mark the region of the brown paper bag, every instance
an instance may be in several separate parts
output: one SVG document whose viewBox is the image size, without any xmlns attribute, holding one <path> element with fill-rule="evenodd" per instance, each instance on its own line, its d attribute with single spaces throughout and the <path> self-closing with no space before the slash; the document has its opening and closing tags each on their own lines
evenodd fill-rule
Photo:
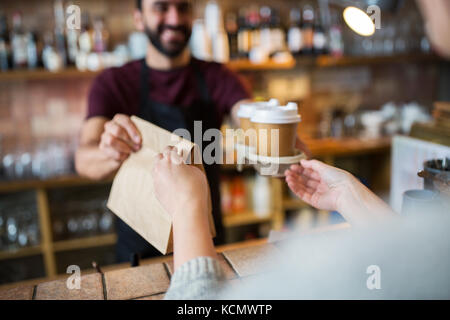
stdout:
<svg viewBox="0 0 450 320">
<path fill-rule="evenodd" d="M 191 161 L 194 157 L 201 160 L 201 153 L 199 147 L 193 143 L 139 118 L 134 116 L 130 117 L 142 135 L 142 147 L 140 151 L 131 155 L 122 165 L 115 177 L 107 204 L 108 208 L 164 255 L 173 251 L 172 234 L 172 218 L 164 209 L 154 195 L 152 172 L 155 156 L 169 146 L 176 146 L 181 153 L 185 162 L 190 157 Z M 209 193 L 209 218 L 211 234 L 215 237 L 215 230 L 211 212 L 211 198 Z M 204 171 L 202 164 L 198 164 L 199 168 Z M 176 194 L 173 201 L 177 201 Z"/>
</svg>

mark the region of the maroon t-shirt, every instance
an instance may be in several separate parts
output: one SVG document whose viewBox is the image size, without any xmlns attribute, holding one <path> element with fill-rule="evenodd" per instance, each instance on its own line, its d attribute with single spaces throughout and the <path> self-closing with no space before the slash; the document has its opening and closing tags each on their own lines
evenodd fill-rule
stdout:
<svg viewBox="0 0 450 320">
<path fill-rule="evenodd" d="M 141 93 L 141 60 L 130 62 L 121 67 L 107 69 L 95 78 L 89 94 L 87 118 L 98 116 L 113 118 L 115 114 L 137 115 L 139 110 Z M 192 63 L 187 66 L 167 71 L 149 69 L 149 97 L 154 101 L 179 107 L 188 107 L 202 96 Z M 209 95 L 217 111 L 219 123 L 221 123 L 224 115 L 229 113 L 234 104 L 241 100 L 250 98 L 251 96 L 244 87 L 236 74 L 221 64 L 196 60 L 199 71 L 203 74 Z"/>
</svg>

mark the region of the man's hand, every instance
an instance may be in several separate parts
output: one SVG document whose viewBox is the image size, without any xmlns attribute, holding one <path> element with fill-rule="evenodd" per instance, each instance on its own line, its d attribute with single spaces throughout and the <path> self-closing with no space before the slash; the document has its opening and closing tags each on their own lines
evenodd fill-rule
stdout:
<svg viewBox="0 0 450 320">
<path fill-rule="evenodd" d="M 131 153 L 139 151 L 141 147 L 142 140 L 141 135 L 129 116 L 121 114 L 117 114 L 112 120 L 105 123 L 103 132 L 99 146 L 100 150 L 111 159 L 115 160 L 120 164 L 128 158 Z"/>
<path fill-rule="evenodd" d="M 156 197 L 167 212 L 174 218 L 179 214 L 186 215 L 190 212 L 203 215 L 207 212 L 208 196 L 208 183 L 205 174 L 199 169 L 194 166 L 184 164 L 175 147 L 167 147 L 164 152 L 156 156 L 156 161 L 153 170 L 153 181 Z"/>
</svg>

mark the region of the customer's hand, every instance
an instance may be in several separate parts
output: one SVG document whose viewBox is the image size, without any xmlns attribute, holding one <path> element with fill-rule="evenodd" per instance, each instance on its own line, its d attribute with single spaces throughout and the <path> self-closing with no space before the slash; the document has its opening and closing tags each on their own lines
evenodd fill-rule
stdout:
<svg viewBox="0 0 450 320">
<path fill-rule="evenodd" d="M 302 160 L 300 165 L 293 165 L 285 173 L 286 177 L 286 181 L 290 189 L 301 199 L 305 202 L 318 209 L 331 211 L 338 210 L 339 204 L 351 178 L 351 175 L 345 171 L 339 169 L 325 164 L 316 160 Z"/>
<path fill-rule="evenodd" d="M 205 213 L 207 209 L 208 193 L 208 183 L 205 175 L 201 170 L 194 166 L 184 164 L 182 158 L 174 147 L 167 147 L 163 153 L 157 155 L 155 164 L 153 170 L 153 181 L 156 197 L 167 212 L 173 217 L 179 214 L 198 213 Z"/>
<path fill-rule="evenodd" d="M 122 114 L 117 114 L 112 120 L 105 123 L 104 128 L 99 147 L 108 157 L 120 163 L 121 163 L 127 159 L 131 153 L 139 151 L 141 147 L 142 140 L 141 135 L 129 116 Z"/>
<path fill-rule="evenodd" d="M 348 172 L 325 164 L 316 160 L 302 160 L 300 165 L 293 165 L 290 169 L 285 172 L 287 183 L 291 190 L 303 201 L 320 210 L 337 211 L 351 224 L 355 226 L 373 225 L 374 222 L 397 217 L 390 207 Z"/>
</svg>

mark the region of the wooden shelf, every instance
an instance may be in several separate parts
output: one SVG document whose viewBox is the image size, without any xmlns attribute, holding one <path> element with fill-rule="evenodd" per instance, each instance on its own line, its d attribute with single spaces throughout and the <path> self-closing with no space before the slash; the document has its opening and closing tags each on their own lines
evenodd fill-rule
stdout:
<svg viewBox="0 0 450 320">
<path fill-rule="evenodd" d="M 435 62 L 444 61 L 439 57 L 432 54 L 415 53 L 413 54 L 409 54 L 386 56 L 378 56 L 370 57 L 372 56 L 360 57 L 343 57 L 321 56 L 317 57 L 315 64 L 318 67 L 329 67 L 348 66 L 369 65 L 388 64 L 407 63 L 430 62 Z"/>
<path fill-rule="evenodd" d="M 42 254 L 42 250 L 41 246 L 35 246 L 31 247 L 26 247 L 13 250 L 0 251 L 0 261 L 3 260 L 11 259 L 20 258 L 38 255 Z"/>
<path fill-rule="evenodd" d="M 224 214 L 223 217 L 223 223 L 225 227 L 232 227 L 253 224 L 257 224 L 262 223 L 269 222 L 272 220 L 273 216 L 272 214 L 267 217 L 262 218 L 256 215 L 252 212 L 244 212 L 240 213 L 234 213 Z"/>
<path fill-rule="evenodd" d="M 25 81 L 58 80 L 64 79 L 83 78 L 93 78 L 101 72 L 99 71 L 94 72 L 90 71 L 80 71 L 74 67 L 70 67 L 60 71 L 55 72 L 51 72 L 47 70 L 43 69 L 27 70 L 17 70 L 2 72 L 0 72 L 0 81 Z"/>
<path fill-rule="evenodd" d="M 112 179 L 105 180 L 101 181 L 94 181 L 81 177 L 77 175 L 70 175 L 68 176 L 64 176 L 43 180 L 25 180 L 3 181 L 0 182 L 0 194 L 4 193 L 8 193 L 36 189 L 46 189 L 66 187 L 84 186 L 88 185 L 103 184 L 107 184 L 112 182 Z"/>
<path fill-rule="evenodd" d="M 247 59 L 240 59 L 236 60 L 233 60 L 226 64 L 231 69 L 237 71 L 247 71 L 270 70 L 276 70 L 291 69 L 295 67 L 296 63 L 295 58 L 287 62 L 281 63 L 271 61 L 259 64 L 253 63 Z"/>
<path fill-rule="evenodd" d="M 352 156 L 359 155 L 389 151 L 391 146 L 391 137 L 384 137 L 377 139 L 364 139 L 350 138 L 338 139 L 334 138 L 318 139 L 304 139 L 304 143 L 308 146 L 312 153 L 313 157 L 334 156 Z"/>
<path fill-rule="evenodd" d="M 95 236 L 89 237 L 70 240 L 58 241 L 53 243 L 53 247 L 55 252 L 66 251 L 80 249 L 90 248 L 111 245 L 115 245 L 117 241 L 117 234 L 107 234 L 105 235 Z"/>
<path fill-rule="evenodd" d="M 321 56 L 317 57 L 311 56 L 302 56 L 283 63 L 278 63 L 273 61 L 257 64 L 253 63 L 247 59 L 239 59 L 230 61 L 226 65 L 231 69 L 235 71 L 254 71 L 277 70 L 289 70 L 298 67 L 316 67 L 320 68 L 331 67 L 339 67 L 363 65 L 393 64 L 402 63 L 435 62 L 444 61 L 434 54 L 417 54 L 410 54 L 389 56 L 373 57 L 343 57 Z M 69 68 L 56 72 L 51 72 L 44 69 L 26 70 L 19 70 L 0 72 L 0 82 L 17 81 L 30 81 L 53 80 L 74 79 L 78 78 L 85 79 L 91 79 L 98 75 L 101 71 L 80 71 L 74 67 Z"/>
<path fill-rule="evenodd" d="M 283 209 L 286 210 L 295 210 L 307 207 L 309 207 L 309 205 L 299 199 L 289 198 L 287 198 L 287 197 L 283 199 Z"/>
</svg>

